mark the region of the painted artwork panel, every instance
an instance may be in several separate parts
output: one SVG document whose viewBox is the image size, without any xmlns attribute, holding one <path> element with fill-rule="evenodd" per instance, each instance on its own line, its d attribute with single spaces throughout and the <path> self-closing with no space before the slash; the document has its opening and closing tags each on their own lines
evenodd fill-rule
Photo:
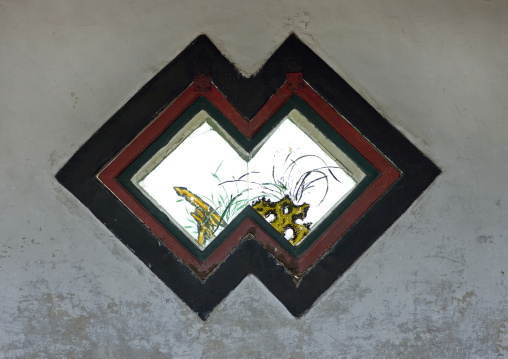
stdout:
<svg viewBox="0 0 508 359">
<path fill-rule="evenodd" d="M 283 236 L 294 246 L 299 245 L 310 231 L 356 186 L 351 170 L 328 152 L 322 144 L 318 144 L 288 116 L 274 130 L 268 139 L 255 148 L 251 154 L 243 153 L 231 141 L 224 138 L 218 124 L 207 115 L 200 114 L 205 120 L 176 146 L 151 170 L 137 182 L 137 186 L 169 217 L 180 226 L 198 248 L 203 249 L 211 243 L 246 206 L 251 206 Z"/>
<path fill-rule="evenodd" d="M 227 206 L 233 198 L 237 199 L 247 192 L 247 184 L 239 182 L 232 188 L 226 188 L 221 183 L 226 180 L 231 179 L 234 173 L 247 173 L 247 164 L 213 128 L 206 122 L 193 132 L 153 170 L 143 179 L 139 182 L 139 186 L 168 214 L 173 218 L 200 247 L 204 248 L 226 227 L 229 222 L 248 203 L 245 195 L 245 204 L 242 208 Z"/>
</svg>

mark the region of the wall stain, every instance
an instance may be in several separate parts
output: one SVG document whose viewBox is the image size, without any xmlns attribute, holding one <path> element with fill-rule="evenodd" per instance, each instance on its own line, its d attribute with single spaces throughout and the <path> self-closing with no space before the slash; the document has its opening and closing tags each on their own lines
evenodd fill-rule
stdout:
<svg viewBox="0 0 508 359">
<path fill-rule="evenodd" d="M 473 291 L 468 291 L 461 297 L 452 297 L 452 306 L 455 302 L 455 304 L 460 315 L 463 316 L 465 315 L 467 310 L 473 305 L 472 300 L 472 298 L 476 296 L 475 292 Z"/>
<path fill-rule="evenodd" d="M 498 357 L 503 358 L 508 355 L 508 321 L 501 323 L 501 324 L 497 330 L 497 336 L 496 340 L 497 344 L 497 351 Z"/>
<path fill-rule="evenodd" d="M 489 243 L 487 244 L 492 244 L 495 242 L 492 240 L 493 236 L 491 235 L 481 235 L 477 237 L 476 240 L 478 243 L 482 244 Z"/>
<path fill-rule="evenodd" d="M 303 29 L 307 29 L 307 28 L 310 23 L 312 19 L 312 18 L 309 12 L 305 11 L 301 12 L 299 12 L 292 16 L 288 16 L 283 18 L 284 19 L 284 23 L 283 27 L 286 28 L 294 29 L 296 27 L 303 27 Z"/>
<path fill-rule="evenodd" d="M 118 313 L 120 311 L 119 308 L 118 304 L 114 301 L 111 301 L 111 302 L 107 304 L 107 309 L 112 313 Z"/>
<path fill-rule="evenodd" d="M 77 102 L 78 104 L 79 97 L 75 95 L 75 92 L 71 92 L 70 95 L 74 100 L 73 108 L 76 108 Z"/>
</svg>

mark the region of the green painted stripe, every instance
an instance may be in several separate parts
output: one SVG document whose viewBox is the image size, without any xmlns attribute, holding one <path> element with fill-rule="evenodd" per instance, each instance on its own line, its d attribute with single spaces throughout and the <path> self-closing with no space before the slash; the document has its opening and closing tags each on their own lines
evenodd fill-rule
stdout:
<svg viewBox="0 0 508 359">
<path fill-rule="evenodd" d="M 251 140 L 245 136 L 219 111 L 205 98 L 200 97 L 185 111 L 139 156 L 118 176 L 118 181 L 187 249 L 201 262 L 207 259 L 246 217 L 251 217 L 290 254 L 295 257 L 301 256 L 351 205 L 379 175 L 378 171 L 357 151 L 301 98 L 295 95 L 278 110 L 256 134 Z M 354 189 L 318 226 L 313 229 L 297 248 L 292 245 L 255 211 L 250 207 L 243 210 L 205 249 L 201 250 L 162 212 L 131 182 L 132 176 L 178 133 L 186 123 L 202 110 L 207 112 L 246 152 L 251 152 L 293 109 L 297 110 L 332 142 L 339 148 L 367 175 Z"/>
</svg>

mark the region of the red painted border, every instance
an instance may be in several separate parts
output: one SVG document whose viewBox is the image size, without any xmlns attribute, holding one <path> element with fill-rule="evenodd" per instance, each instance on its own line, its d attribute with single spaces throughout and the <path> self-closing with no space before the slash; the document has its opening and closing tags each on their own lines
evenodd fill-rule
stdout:
<svg viewBox="0 0 508 359">
<path fill-rule="evenodd" d="M 220 263 L 224 260 L 248 233 L 252 233 L 266 248 L 294 274 L 301 275 L 324 254 L 361 215 L 396 181 L 400 174 L 388 161 L 317 93 L 303 81 L 301 73 L 289 73 L 286 82 L 268 101 L 258 113 L 248 122 L 213 84 L 204 86 L 204 75 L 197 75 L 195 82 L 190 86 L 107 165 L 100 172 L 96 177 L 157 236 L 162 240 L 171 251 L 185 262 L 199 277 L 204 278 Z M 379 171 L 380 175 L 364 192 L 305 253 L 298 258 L 293 257 L 279 244 L 252 220 L 248 218 L 202 263 L 193 255 L 135 199 L 115 178 L 131 163 L 177 119 L 183 111 L 191 105 L 199 96 L 203 96 L 215 106 L 241 132 L 248 138 L 252 138 L 256 133 L 294 93 L 304 100 L 327 122 Z"/>
</svg>

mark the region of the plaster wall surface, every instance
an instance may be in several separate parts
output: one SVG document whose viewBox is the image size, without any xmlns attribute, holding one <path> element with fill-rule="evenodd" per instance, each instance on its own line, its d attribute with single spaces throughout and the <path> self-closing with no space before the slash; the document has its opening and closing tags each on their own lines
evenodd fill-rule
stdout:
<svg viewBox="0 0 508 359">
<path fill-rule="evenodd" d="M 508 3 L 500 0 L 480 1 L 372 1 L 290 0 L 272 1 L 170 1 L 70 0 L 14 1 L 0 0 L 0 358 L 274 358 L 508 358 L 508 123 Z M 295 33 L 444 171 L 434 183 L 355 265 L 328 290 L 301 319 L 294 319 L 255 277 L 247 277 L 204 323 L 195 315 L 54 178 L 57 171 L 88 138 L 145 83 L 201 33 L 205 33 L 246 76 L 253 74 L 291 32 Z"/>
</svg>

